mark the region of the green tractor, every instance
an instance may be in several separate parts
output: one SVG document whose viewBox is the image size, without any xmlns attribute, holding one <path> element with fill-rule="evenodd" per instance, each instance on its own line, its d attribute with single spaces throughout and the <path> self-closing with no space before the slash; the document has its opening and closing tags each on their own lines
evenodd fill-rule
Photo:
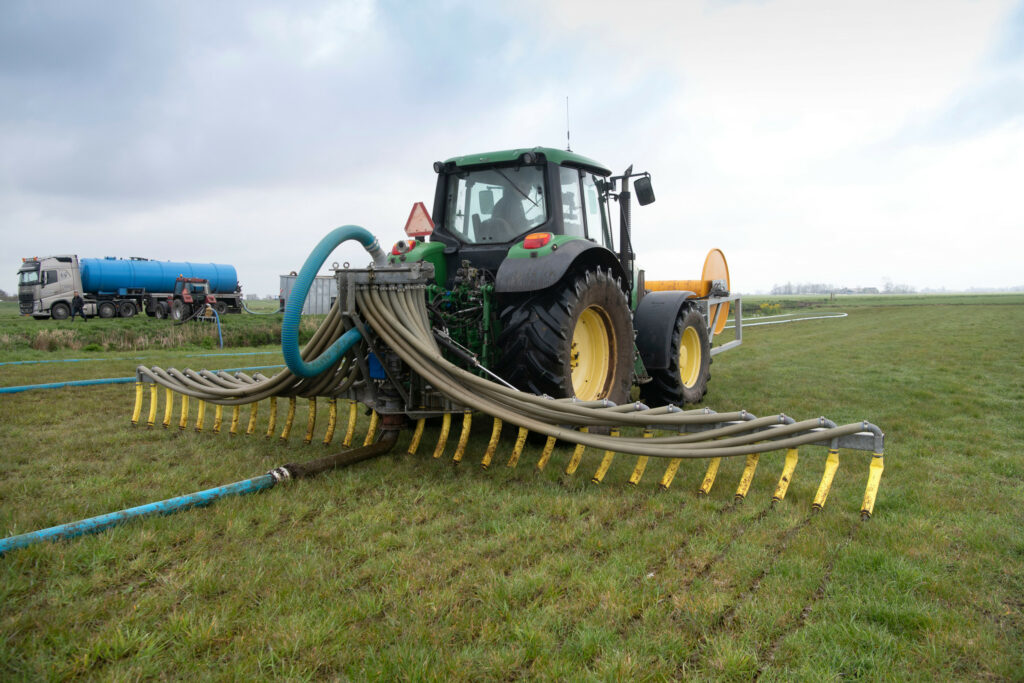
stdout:
<svg viewBox="0 0 1024 683">
<path fill-rule="evenodd" d="M 637 267 L 631 239 L 631 179 L 640 206 L 655 201 L 649 173 L 633 173 L 632 166 L 619 176 L 595 161 L 569 151 L 538 147 L 462 156 L 433 164 L 438 176 L 432 216 L 425 229 L 405 229 L 421 239 L 404 240 L 394 245 L 388 260 L 393 264 L 425 261 L 434 265 L 434 282 L 428 289 L 428 302 L 437 335 L 453 361 L 467 363 L 522 390 L 541 395 L 627 403 L 633 385 L 638 383 L 642 401 L 651 406 L 692 404 L 701 401 L 707 390 L 712 354 L 740 344 L 739 324 L 735 340 L 711 350 L 713 334 L 723 330 L 730 302 L 740 302 L 729 295 L 728 270 L 720 251 L 713 249 L 701 280 L 645 282 L 644 271 Z M 618 204 L 619 228 L 616 236 L 611 217 L 612 201 Z"/>
</svg>

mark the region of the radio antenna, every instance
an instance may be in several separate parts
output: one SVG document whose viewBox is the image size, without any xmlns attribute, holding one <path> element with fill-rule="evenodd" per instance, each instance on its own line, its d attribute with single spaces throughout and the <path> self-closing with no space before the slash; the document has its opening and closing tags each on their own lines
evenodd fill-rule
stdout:
<svg viewBox="0 0 1024 683">
<path fill-rule="evenodd" d="M 570 130 L 569 111 L 569 98 L 570 97 L 566 96 L 566 115 L 567 137 L 567 147 L 566 151 L 571 152 Z"/>
</svg>

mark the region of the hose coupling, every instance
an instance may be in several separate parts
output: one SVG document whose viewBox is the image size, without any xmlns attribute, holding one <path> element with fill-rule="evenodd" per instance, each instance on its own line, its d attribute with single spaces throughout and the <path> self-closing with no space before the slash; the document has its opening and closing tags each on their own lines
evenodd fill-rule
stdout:
<svg viewBox="0 0 1024 683">
<path fill-rule="evenodd" d="M 289 480 L 293 478 L 291 473 L 287 468 L 287 466 L 281 466 L 270 470 L 267 474 L 271 475 L 276 483 L 280 483 Z"/>
</svg>

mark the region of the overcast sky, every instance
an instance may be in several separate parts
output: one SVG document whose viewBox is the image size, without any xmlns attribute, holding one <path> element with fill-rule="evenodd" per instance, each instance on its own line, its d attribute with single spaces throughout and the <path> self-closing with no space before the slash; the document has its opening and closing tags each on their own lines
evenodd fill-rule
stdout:
<svg viewBox="0 0 1024 683">
<path fill-rule="evenodd" d="M 1024 8 L 1022 2 L 739 0 L 700 2 L 583 0 L 383 2 L 188 2 L 3 0 L 0 4 L 0 236 L 1 288 L 13 293 L 20 257 L 61 253 L 220 262 L 236 265 L 245 292 L 277 295 L 279 274 L 298 269 L 313 246 L 330 228 L 349 223 L 364 225 L 388 245 L 398 240 L 413 202 L 432 203 L 435 159 L 503 148 L 566 145 L 566 95 L 570 100 L 572 148 L 620 172 L 629 164 L 652 173 L 658 202 L 634 211 L 637 251 L 650 279 L 698 277 L 706 250 L 719 246 L 729 259 L 734 290 L 753 293 L 787 281 L 882 287 L 886 280 L 922 288 L 1014 287 L 1024 285 Z M 333 259 L 364 265 L 363 254 L 340 250 Z"/>
</svg>

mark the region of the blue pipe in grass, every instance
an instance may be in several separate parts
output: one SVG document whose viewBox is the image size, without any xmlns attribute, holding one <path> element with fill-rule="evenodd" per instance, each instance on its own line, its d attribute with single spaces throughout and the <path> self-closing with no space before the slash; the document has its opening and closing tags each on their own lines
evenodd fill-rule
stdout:
<svg viewBox="0 0 1024 683">
<path fill-rule="evenodd" d="M 287 367 L 296 376 L 304 378 L 314 377 L 325 371 L 336 362 L 354 345 L 361 339 L 361 334 L 354 328 L 347 331 L 316 359 L 308 362 L 302 359 L 298 342 L 298 328 L 303 305 L 317 273 L 333 250 L 346 241 L 355 240 L 364 246 L 373 259 L 375 266 L 386 266 L 386 257 L 375 237 L 364 228 L 354 225 L 347 225 L 335 229 L 327 235 L 316 245 L 303 265 L 296 279 L 286 304 L 282 325 L 282 350 Z"/>
<path fill-rule="evenodd" d="M 0 539 L 0 555 L 40 542 L 67 539 L 87 534 L 96 533 L 135 518 L 156 515 L 165 515 L 195 507 L 208 505 L 221 498 L 233 495 L 241 495 L 265 490 L 273 487 L 277 481 L 273 475 L 269 473 L 257 477 L 218 487 L 162 501 L 151 503 L 71 523 L 64 524 L 16 536 Z"/>
</svg>

